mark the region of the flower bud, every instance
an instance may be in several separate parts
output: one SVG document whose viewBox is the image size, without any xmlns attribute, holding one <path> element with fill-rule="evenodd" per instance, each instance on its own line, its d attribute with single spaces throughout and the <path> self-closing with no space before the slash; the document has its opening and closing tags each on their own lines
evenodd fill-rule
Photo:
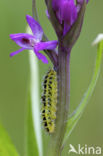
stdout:
<svg viewBox="0 0 103 156">
<path fill-rule="evenodd" d="M 62 24 L 64 26 L 63 35 L 65 35 L 75 21 L 77 17 L 77 10 L 76 6 L 74 2 L 74 0 L 53 0 L 52 5 L 58 19 L 61 25 Z"/>
<path fill-rule="evenodd" d="M 54 11 L 56 15 L 56 18 L 60 21 L 58 22 L 62 25 L 63 29 L 63 36 L 65 36 L 68 31 L 69 31 L 71 27 L 75 22 L 77 20 L 78 14 L 81 8 L 81 5 L 82 7 L 84 1 L 86 1 L 87 4 L 89 0 L 76 0 L 76 5 L 74 0 L 52 0 L 52 6 Z"/>
</svg>

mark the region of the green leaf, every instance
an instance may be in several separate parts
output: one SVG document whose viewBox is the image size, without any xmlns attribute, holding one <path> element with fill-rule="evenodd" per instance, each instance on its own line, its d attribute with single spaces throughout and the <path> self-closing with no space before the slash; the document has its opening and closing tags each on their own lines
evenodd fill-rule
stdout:
<svg viewBox="0 0 103 156">
<path fill-rule="evenodd" d="M 81 102 L 77 108 L 69 118 L 67 125 L 67 130 L 64 138 L 63 147 L 65 143 L 70 135 L 72 131 L 76 125 L 81 116 L 88 101 L 92 94 L 95 87 L 100 73 L 100 69 L 102 60 L 103 46 L 103 39 L 100 43 L 99 41 L 98 47 L 96 61 L 94 71 L 93 77 L 89 86 L 83 97 Z"/>
<path fill-rule="evenodd" d="M 40 156 L 44 155 L 41 153 L 43 153 L 42 148 L 42 136 L 41 129 L 40 114 L 40 110 L 39 106 L 40 108 L 39 93 L 39 72 L 37 59 L 33 51 L 31 49 L 30 52 L 29 56 L 30 64 L 30 87 L 29 96 L 28 107 L 27 112 L 28 110 L 27 121 L 27 130 L 26 139 L 27 137 L 26 142 L 26 152 L 27 156 Z M 28 27 L 27 33 L 31 33 L 30 29 Z"/>
<path fill-rule="evenodd" d="M 19 155 L 16 150 L 13 144 L 12 143 L 10 138 L 5 130 L 0 123 L 0 156 L 19 156 Z"/>
</svg>

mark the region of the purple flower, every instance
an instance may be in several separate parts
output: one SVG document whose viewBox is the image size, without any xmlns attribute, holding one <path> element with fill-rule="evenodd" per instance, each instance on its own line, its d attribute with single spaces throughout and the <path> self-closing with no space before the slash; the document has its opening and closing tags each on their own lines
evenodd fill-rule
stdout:
<svg viewBox="0 0 103 156">
<path fill-rule="evenodd" d="M 74 0 L 53 0 L 52 3 L 53 10 L 54 10 L 58 19 L 61 25 L 62 23 L 63 27 L 63 35 L 65 35 L 69 30 L 76 20 L 78 15 L 78 5 L 76 5 Z M 83 2 L 83 0 L 77 0 L 77 3 L 82 4 Z M 86 0 L 87 2 L 90 0 Z"/>
<path fill-rule="evenodd" d="M 73 24 L 77 18 L 77 10 L 76 6 L 74 2 L 74 0 L 58 0 L 60 1 L 56 0 L 53 0 L 53 3 L 52 3 L 54 11 L 56 12 L 56 15 L 60 23 L 64 25 L 63 35 L 64 33 L 64 36 Z"/>
<path fill-rule="evenodd" d="M 43 63 L 48 63 L 48 61 L 46 57 L 47 56 L 45 56 L 38 51 L 45 50 L 51 50 L 55 49 L 58 43 L 59 42 L 55 41 L 42 42 L 43 32 L 43 31 L 39 23 L 32 18 L 32 17 L 28 15 L 27 14 L 26 19 L 32 31 L 33 35 L 24 33 L 15 34 L 11 34 L 10 37 L 13 41 L 21 47 L 22 48 L 10 54 L 11 57 L 23 51 L 24 50 L 28 50 L 26 49 L 33 50 L 36 55 L 37 56 L 40 61 L 41 59 Z"/>
</svg>

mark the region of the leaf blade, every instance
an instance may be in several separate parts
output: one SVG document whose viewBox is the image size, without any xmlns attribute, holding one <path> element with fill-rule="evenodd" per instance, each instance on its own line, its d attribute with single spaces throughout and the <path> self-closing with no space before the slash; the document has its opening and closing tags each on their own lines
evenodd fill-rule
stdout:
<svg viewBox="0 0 103 156">
<path fill-rule="evenodd" d="M 101 41 L 98 45 L 98 47 L 96 60 L 93 76 L 91 82 L 87 90 L 84 95 L 82 100 L 77 108 L 73 113 L 71 117 L 70 115 L 67 125 L 67 130 L 64 138 L 63 147 L 66 142 L 72 131 L 76 125 L 80 118 L 86 106 L 88 101 L 92 94 L 96 85 L 100 72 L 101 63 L 102 61 L 103 45 L 103 41 Z"/>
<path fill-rule="evenodd" d="M 39 72 L 37 59 L 32 50 L 30 50 L 29 56 L 30 68 L 30 90 L 29 95 L 28 108 L 27 125 L 27 138 L 26 143 L 27 141 L 26 149 L 27 147 L 26 153 L 27 151 L 27 156 L 31 156 L 31 155 L 33 156 L 38 155 L 36 156 L 41 156 L 43 155 L 42 146 L 42 140 L 40 120 L 40 108 L 39 103 L 40 105 L 39 96 Z M 27 32 L 27 33 L 31 33 L 30 29 L 28 27 Z"/>
<path fill-rule="evenodd" d="M 19 156 L 19 155 L 16 150 L 13 144 L 12 143 L 10 138 L 5 130 L 1 124 L 0 125 L 0 156 Z"/>
</svg>

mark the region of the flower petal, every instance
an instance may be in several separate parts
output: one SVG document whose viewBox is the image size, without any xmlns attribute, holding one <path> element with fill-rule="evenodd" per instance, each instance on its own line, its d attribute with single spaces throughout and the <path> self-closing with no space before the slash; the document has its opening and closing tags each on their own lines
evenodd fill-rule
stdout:
<svg viewBox="0 0 103 156">
<path fill-rule="evenodd" d="M 52 5 L 53 9 L 55 12 L 58 19 L 60 23 L 61 24 L 62 24 L 61 15 L 60 9 L 62 6 L 62 1 L 64 0 L 52 0 Z"/>
<path fill-rule="evenodd" d="M 46 42 L 40 42 L 36 44 L 35 45 L 36 50 L 37 48 L 37 51 L 44 50 L 52 50 L 56 48 L 58 43 L 58 41 L 50 41 Z"/>
<path fill-rule="evenodd" d="M 42 55 L 44 54 L 39 53 L 37 49 L 35 48 L 34 47 L 34 52 L 39 60 L 43 60 L 41 61 L 45 64 L 48 64 L 48 60 L 47 60 L 46 56 Z"/>
<path fill-rule="evenodd" d="M 71 26 L 75 21 L 77 17 L 77 10 L 76 6 L 74 2 L 74 0 L 68 0 L 70 1 L 67 0 L 63 1 L 62 0 L 61 11 L 61 17 L 64 22 L 69 23 L 67 24 Z"/>
<path fill-rule="evenodd" d="M 24 50 L 26 49 L 24 48 L 22 48 L 14 52 L 10 53 L 10 57 L 11 57 L 23 51 Z"/>
<path fill-rule="evenodd" d="M 51 50 L 55 49 L 58 43 L 57 41 L 50 41 L 46 42 L 42 42 L 36 43 L 34 47 L 34 51 L 39 60 L 42 60 L 43 63 L 48 64 L 48 60 L 47 60 L 46 56 L 42 55 L 44 54 L 39 53 L 40 50 L 47 50 L 45 49 Z"/>
<path fill-rule="evenodd" d="M 26 19 L 34 35 L 35 39 L 36 40 L 41 41 L 42 39 L 43 34 L 43 30 L 38 22 L 32 17 L 28 15 L 26 15 Z"/>
<path fill-rule="evenodd" d="M 17 44 L 21 47 L 23 48 L 32 49 L 35 43 L 35 41 L 34 36 L 33 36 L 29 34 L 21 33 L 17 34 L 11 34 L 10 37 L 15 43 L 16 41 L 16 45 Z"/>
<path fill-rule="evenodd" d="M 55 11 L 59 10 L 61 5 L 62 0 L 52 0 L 52 6 L 54 10 Z"/>
<path fill-rule="evenodd" d="M 74 0 L 68 0 L 70 1 L 66 0 L 64 1 L 62 1 L 61 10 L 61 18 L 63 22 L 64 20 L 64 30 L 63 34 L 65 35 L 69 30 L 70 28 L 76 20 L 77 18 L 77 8 L 74 2 Z"/>
</svg>

